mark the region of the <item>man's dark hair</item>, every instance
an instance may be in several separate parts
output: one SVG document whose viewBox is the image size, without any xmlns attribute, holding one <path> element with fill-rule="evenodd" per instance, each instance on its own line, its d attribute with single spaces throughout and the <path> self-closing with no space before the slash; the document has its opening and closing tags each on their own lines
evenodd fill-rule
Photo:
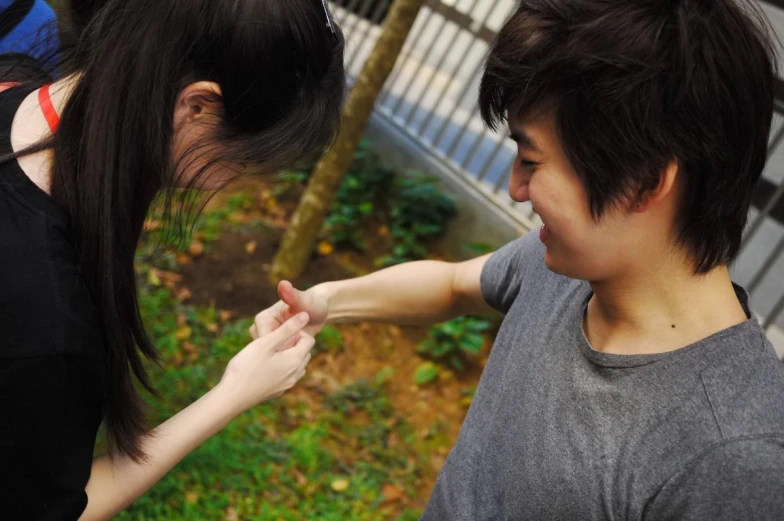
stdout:
<svg viewBox="0 0 784 521">
<path fill-rule="evenodd" d="M 565 152 L 586 186 L 591 210 L 597 221 L 611 205 L 636 199 L 657 186 L 664 168 L 675 159 L 685 180 L 678 232 L 679 241 L 695 264 L 697 274 L 731 262 L 738 255 L 753 188 L 764 168 L 773 107 L 775 56 L 765 16 L 747 0 L 525 0 L 500 32 L 489 55 L 480 91 L 480 104 L 484 121 L 493 129 L 507 119 L 509 106 L 520 107 L 519 115 L 545 102 L 554 104 L 556 124 Z"/>
</svg>

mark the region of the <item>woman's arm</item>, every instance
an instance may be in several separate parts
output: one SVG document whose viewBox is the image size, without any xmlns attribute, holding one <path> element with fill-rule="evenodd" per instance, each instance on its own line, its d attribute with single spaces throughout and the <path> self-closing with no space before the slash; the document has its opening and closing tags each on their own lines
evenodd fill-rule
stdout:
<svg viewBox="0 0 784 521">
<path fill-rule="evenodd" d="M 250 344 L 231 360 L 220 383 L 194 403 L 149 433 L 142 445 L 148 459 L 137 463 L 125 457 L 102 457 L 95 460 L 87 487 L 88 504 L 79 521 L 100 521 L 110 519 L 137 499 L 156 483 L 185 456 L 228 424 L 230 420 L 259 403 L 281 394 L 292 386 L 304 375 L 314 341 L 313 337 L 301 331 L 308 321 L 308 314 L 302 313 L 287 321 L 281 328 L 262 337 Z"/>
</svg>

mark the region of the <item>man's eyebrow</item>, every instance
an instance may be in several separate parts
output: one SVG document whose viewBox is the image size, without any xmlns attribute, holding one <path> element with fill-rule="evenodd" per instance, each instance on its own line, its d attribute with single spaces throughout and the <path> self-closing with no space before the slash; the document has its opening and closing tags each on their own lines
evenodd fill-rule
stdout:
<svg viewBox="0 0 784 521">
<path fill-rule="evenodd" d="M 516 130 L 514 131 L 510 131 L 509 138 L 520 146 L 529 149 L 533 151 L 539 151 L 539 149 L 531 138 L 523 131 Z"/>
</svg>

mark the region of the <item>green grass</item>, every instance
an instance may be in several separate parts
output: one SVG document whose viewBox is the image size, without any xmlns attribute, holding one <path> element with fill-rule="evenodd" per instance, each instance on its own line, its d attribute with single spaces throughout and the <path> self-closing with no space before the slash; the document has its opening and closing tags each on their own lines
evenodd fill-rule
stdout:
<svg viewBox="0 0 784 521">
<path fill-rule="evenodd" d="M 399 418 L 386 395 L 382 379 L 374 383 L 361 380 L 323 398 L 322 406 L 315 409 L 285 397 L 260 406 L 234 420 L 229 426 L 187 457 L 159 483 L 131 507 L 116 518 L 121 521 L 176 520 L 237 520 L 410 521 L 418 518 L 418 512 L 408 510 L 399 514 L 383 501 L 382 488 L 388 484 L 415 496 L 421 461 L 426 461 L 427 447 L 419 445 L 411 428 Z M 217 320 L 217 310 L 186 306 L 176 300 L 168 290 L 141 284 L 140 302 L 150 335 L 161 351 L 162 367 L 151 367 L 151 377 L 160 396 L 147 398 L 158 422 L 172 415 L 196 399 L 218 382 L 226 364 L 248 341 L 249 318 L 230 322 L 217 333 L 211 333 L 207 326 Z M 333 483 L 348 480 L 348 488 L 336 492 Z M 390 448 L 388 440 L 393 431 L 400 441 Z M 183 341 L 193 344 L 189 353 L 183 353 Z"/>
</svg>

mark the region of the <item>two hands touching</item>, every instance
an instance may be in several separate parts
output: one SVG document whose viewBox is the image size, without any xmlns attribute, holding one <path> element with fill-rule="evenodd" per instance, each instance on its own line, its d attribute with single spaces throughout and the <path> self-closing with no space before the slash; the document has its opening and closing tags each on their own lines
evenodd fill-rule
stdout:
<svg viewBox="0 0 784 521">
<path fill-rule="evenodd" d="M 236 389 L 248 385 L 246 405 L 250 406 L 283 393 L 304 376 L 311 349 L 315 343 L 314 336 L 329 322 L 341 323 L 367 321 L 403 324 L 429 324 L 467 314 L 483 314 L 492 312 L 492 308 L 485 302 L 481 289 L 481 273 L 489 255 L 459 263 L 428 261 L 411 262 L 388 268 L 362 277 L 317 285 L 305 291 L 296 290 L 290 282 L 284 281 L 277 286 L 280 301 L 257 315 L 249 332 L 254 340 L 230 362 L 224 377 L 242 382 Z"/>
<path fill-rule="evenodd" d="M 233 389 L 234 402 L 233 407 L 238 415 L 260 403 L 279 396 L 294 386 L 306 373 L 306 368 L 311 358 L 311 350 L 315 343 L 315 335 L 324 327 L 327 316 L 327 300 L 316 291 L 299 292 L 288 281 L 279 283 L 278 292 L 281 300 L 274 305 L 258 314 L 250 331 L 253 341 L 235 356 L 228 364 L 221 382 L 221 387 Z"/>
</svg>

